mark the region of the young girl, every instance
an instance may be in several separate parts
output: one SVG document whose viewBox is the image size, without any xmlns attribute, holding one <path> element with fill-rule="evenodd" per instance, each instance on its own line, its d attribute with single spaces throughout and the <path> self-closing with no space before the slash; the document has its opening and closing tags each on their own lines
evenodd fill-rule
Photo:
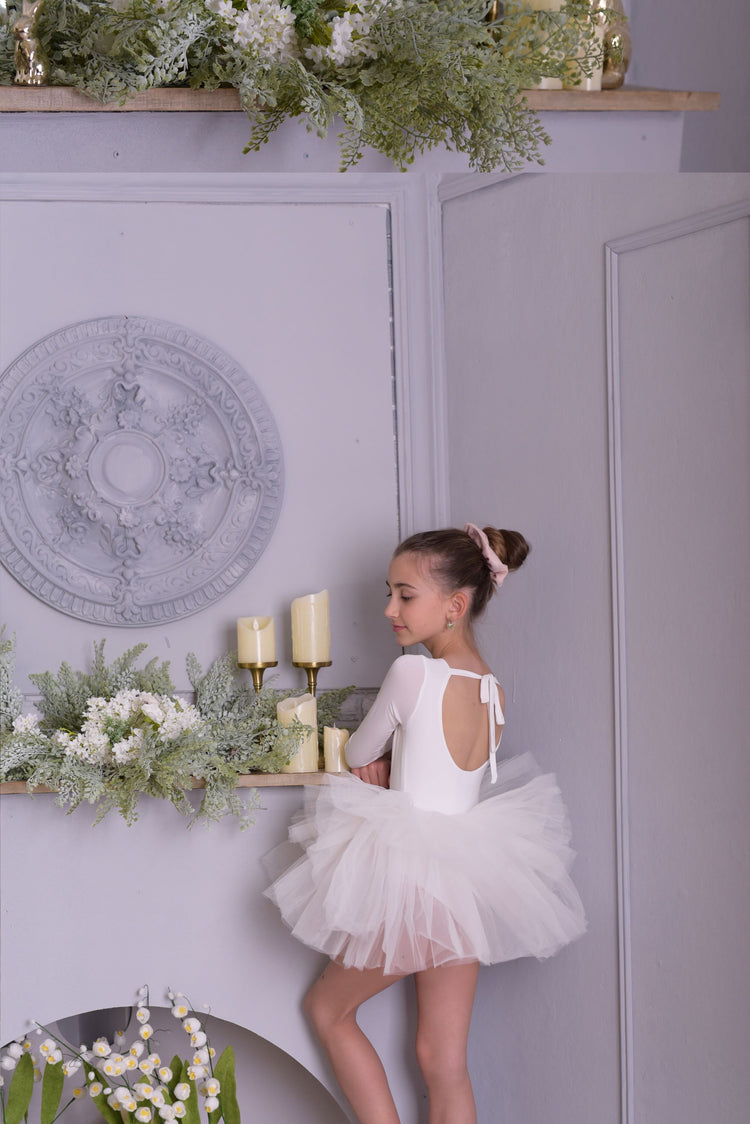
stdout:
<svg viewBox="0 0 750 1124">
<path fill-rule="evenodd" d="M 497 768 L 495 754 L 503 727 L 503 694 L 476 646 L 471 625 L 510 570 L 518 569 L 530 549 L 520 533 L 468 524 L 462 530 L 450 529 L 413 535 L 398 546 L 389 567 L 387 616 L 400 647 L 422 644 L 432 656 L 401 655 L 390 668 L 375 703 L 346 748 L 353 776 L 334 777 L 323 787 L 306 789 L 306 806 L 289 832 L 305 853 L 267 891 L 296 937 L 332 958 L 306 997 L 305 1009 L 360 1124 L 398 1124 L 398 1115 L 379 1056 L 355 1022 L 358 1006 L 405 974 L 415 974 L 418 1011 L 417 1056 L 429 1093 L 430 1124 L 475 1124 L 476 1112 L 466 1064 L 466 1044 L 479 965 L 530 955 L 546 958 L 586 928 L 581 901 L 566 872 L 571 861 L 566 814 L 553 776 L 529 776 L 528 759 L 514 759 Z M 489 770 L 492 794 L 480 801 L 480 783 Z M 384 752 L 393 734 L 392 761 Z"/>
</svg>

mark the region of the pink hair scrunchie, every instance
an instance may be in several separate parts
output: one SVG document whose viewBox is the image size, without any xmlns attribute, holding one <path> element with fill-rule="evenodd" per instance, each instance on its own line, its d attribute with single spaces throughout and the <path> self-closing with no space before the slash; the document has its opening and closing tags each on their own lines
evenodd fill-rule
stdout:
<svg viewBox="0 0 750 1124">
<path fill-rule="evenodd" d="M 480 549 L 491 574 L 492 579 L 497 589 L 501 586 L 509 571 L 508 567 L 491 548 L 488 538 L 485 532 L 473 523 L 464 524 L 463 530 Z"/>
</svg>

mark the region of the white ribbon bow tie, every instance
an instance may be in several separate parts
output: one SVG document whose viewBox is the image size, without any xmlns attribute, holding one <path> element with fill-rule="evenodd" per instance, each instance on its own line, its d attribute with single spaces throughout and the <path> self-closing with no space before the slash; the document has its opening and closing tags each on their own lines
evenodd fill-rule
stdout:
<svg viewBox="0 0 750 1124">
<path fill-rule="evenodd" d="M 491 778 L 491 783 L 495 784 L 497 780 L 496 749 L 496 727 L 505 723 L 500 701 L 497 684 L 492 673 L 482 675 L 480 682 L 480 702 L 488 704 L 489 726 L 489 755 Z"/>
</svg>

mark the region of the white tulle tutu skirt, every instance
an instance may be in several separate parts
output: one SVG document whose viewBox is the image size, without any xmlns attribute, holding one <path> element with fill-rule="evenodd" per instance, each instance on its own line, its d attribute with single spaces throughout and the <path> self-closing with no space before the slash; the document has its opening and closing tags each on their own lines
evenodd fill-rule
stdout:
<svg viewBox="0 0 750 1124">
<path fill-rule="evenodd" d="M 267 857 L 268 872 L 278 875 L 266 891 L 295 937 L 348 967 L 381 969 L 388 974 L 403 974 L 448 963 L 475 961 L 488 964 L 526 956 L 546 958 L 583 933 L 586 926 L 582 902 L 567 872 L 573 857 L 567 815 L 553 775 L 529 775 L 529 757 L 503 762 L 489 796 L 466 813 L 451 815 L 415 807 L 408 793 L 371 786 L 348 774 L 328 777 L 322 786 L 305 788 L 305 805 L 290 826 L 289 840 Z"/>
</svg>

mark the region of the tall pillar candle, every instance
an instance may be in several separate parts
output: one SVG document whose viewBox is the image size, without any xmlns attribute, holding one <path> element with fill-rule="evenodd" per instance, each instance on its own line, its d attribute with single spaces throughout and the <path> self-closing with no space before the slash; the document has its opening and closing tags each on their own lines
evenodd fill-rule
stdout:
<svg viewBox="0 0 750 1124">
<path fill-rule="evenodd" d="M 589 0 L 591 14 L 587 19 L 594 24 L 594 37 L 583 42 L 578 50 L 579 57 L 584 57 L 594 51 L 601 51 L 602 53 L 598 66 L 592 69 L 590 75 L 584 75 L 576 68 L 570 81 L 566 80 L 564 84 L 565 88 L 592 91 L 600 91 L 602 87 L 603 68 L 604 64 L 603 51 L 603 46 L 606 27 L 601 13 L 608 9 L 609 0 Z"/>
<path fill-rule="evenodd" d="M 276 661 L 274 622 L 272 617 L 245 617 L 237 619 L 238 663 L 242 664 L 261 665 L 272 664 Z"/>
<path fill-rule="evenodd" d="M 531 0 L 531 8 L 535 11 L 559 11 L 562 7 L 563 0 Z M 561 90 L 563 86 L 562 78 L 546 76 L 541 76 L 535 88 L 547 90 Z"/>
<path fill-rule="evenodd" d="M 324 767 L 326 772 L 340 773 L 350 771 L 346 761 L 345 748 L 350 735 L 347 729 L 332 727 L 324 727 Z"/>
<path fill-rule="evenodd" d="M 326 589 L 319 593 L 306 595 L 293 600 L 291 608 L 293 652 L 293 664 L 314 664 L 327 663 L 330 659 L 329 593 Z"/>
<path fill-rule="evenodd" d="M 294 755 L 287 765 L 282 767 L 282 772 L 288 773 L 303 772 L 314 772 L 318 770 L 317 704 L 314 695 L 307 693 L 300 696 L 292 697 L 280 701 L 277 705 L 277 719 L 282 726 L 291 726 L 296 718 L 303 724 L 313 726 L 313 732 L 304 737 Z"/>
</svg>

